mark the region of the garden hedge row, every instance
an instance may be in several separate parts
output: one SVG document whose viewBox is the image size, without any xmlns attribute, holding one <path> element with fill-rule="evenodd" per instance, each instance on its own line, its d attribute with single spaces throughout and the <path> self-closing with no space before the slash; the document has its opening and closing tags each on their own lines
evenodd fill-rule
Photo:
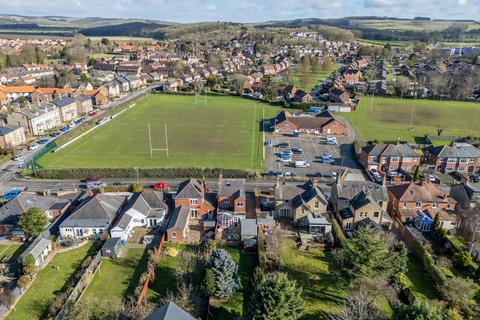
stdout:
<svg viewBox="0 0 480 320">
<path fill-rule="evenodd" d="M 332 233 L 334 238 L 335 244 L 342 248 L 345 248 L 346 246 L 347 240 L 342 230 L 335 217 L 332 217 L 331 221 L 332 225 Z"/>
<path fill-rule="evenodd" d="M 434 261 L 432 257 L 418 241 L 412 244 L 412 248 L 415 254 L 420 260 L 431 277 L 437 286 L 443 285 L 446 279 L 445 274 L 436 266 Z"/>
<path fill-rule="evenodd" d="M 140 179 L 149 178 L 198 178 L 217 179 L 221 173 L 224 178 L 236 178 L 255 179 L 260 178 L 260 173 L 254 170 L 232 169 L 210 168 L 138 168 L 138 176 Z M 137 179 L 137 171 L 133 168 L 67 168 L 65 169 L 42 169 L 37 172 L 37 177 L 44 179 L 82 179 L 88 177 L 96 177 L 118 179 L 116 178 Z"/>
</svg>

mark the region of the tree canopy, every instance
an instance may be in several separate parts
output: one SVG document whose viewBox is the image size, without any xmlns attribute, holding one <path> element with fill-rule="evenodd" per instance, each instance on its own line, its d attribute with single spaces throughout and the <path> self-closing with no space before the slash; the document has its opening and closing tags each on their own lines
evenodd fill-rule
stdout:
<svg viewBox="0 0 480 320">
<path fill-rule="evenodd" d="M 25 212 L 21 215 L 19 220 L 18 225 L 27 237 L 27 238 L 31 238 L 35 237 L 39 235 L 43 232 L 47 225 L 47 218 L 40 208 L 32 207 Z"/>
</svg>

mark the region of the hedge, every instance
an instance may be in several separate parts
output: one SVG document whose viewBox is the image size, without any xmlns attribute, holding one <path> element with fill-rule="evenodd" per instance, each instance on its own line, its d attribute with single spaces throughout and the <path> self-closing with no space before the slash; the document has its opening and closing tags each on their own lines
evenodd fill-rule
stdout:
<svg viewBox="0 0 480 320">
<path fill-rule="evenodd" d="M 112 116 L 126 108 L 130 106 L 132 102 L 137 100 L 149 94 L 151 92 L 147 91 L 145 93 L 138 96 L 131 100 L 129 100 L 117 106 L 111 108 L 107 111 L 90 119 L 82 124 L 72 129 L 56 139 L 55 141 L 57 146 L 61 146 L 83 133 L 96 126 L 96 122 L 102 118 L 108 116 Z"/>
<path fill-rule="evenodd" d="M 336 245 L 337 243 L 340 247 L 345 248 L 346 246 L 347 240 L 342 230 L 342 229 L 335 218 L 334 216 L 331 220 L 332 228 L 332 232 L 334 239 Z"/>
<path fill-rule="evenodd" d="M 419 259 L 433 280 L 438 286 L 443 285 L 446 279 L 445 274 L 441 270 L 441 269 L 436 266 L 432 257 L 419 242 L 413 242 L 412 248 L 415 254 Z"/>
<path fill-rule="evenodd" d="M 221 173 L 224 178 L 235 178 L 256 179 L 260 177 L 260 172 L 253 170 L 232 169 L 210 168 L 138 168 L 138 176 L 140 179 L 145 178 L 198 178 L 217 179 Z M 133 179 L 137 178 L 137 171 L 133 168 L 67 168 L 63 169 L 42 169 L 37 172 L 37 177 L 44 179 L 82 179 L 88 177 L 98 177 L 115 179 L 120 178 Z"/>
</svg>

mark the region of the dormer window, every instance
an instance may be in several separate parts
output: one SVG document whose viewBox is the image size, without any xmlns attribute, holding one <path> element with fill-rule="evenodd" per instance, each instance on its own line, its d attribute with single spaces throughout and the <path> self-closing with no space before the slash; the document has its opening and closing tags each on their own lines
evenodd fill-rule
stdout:
<svg viewBox="0 0 480 320">
<path fill-rule="evenodd" d="M 224 202 L 225 204 L 229 204 L 230 202 L 230 198 L 224 198 Z"/>
<path fill-rule="evenodd" d="M 420 208 L 422 204 L 421 201 L 417 201 L 415 204 L 416 209 L 417 208 Z"/>
</svg>

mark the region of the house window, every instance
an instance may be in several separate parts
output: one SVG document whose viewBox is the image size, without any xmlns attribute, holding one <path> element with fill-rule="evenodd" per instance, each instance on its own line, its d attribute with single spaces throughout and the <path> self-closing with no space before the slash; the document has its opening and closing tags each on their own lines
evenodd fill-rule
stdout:
<svg viewBox="0 0 480 320">
<path fill-rule="evenodd" d="M 316 201 L 315 204 L 315 208 L 319 208 L 319 201 Z"/>
<path fill-rule="evenodd" d="M 195 205 L 198 204 L 198 199 L 190 199 L 190 203 L 191 205 Z"/>
<path fill-rule="evenodd" d="M 415 207 L 417 208 L 420 208 L 422 204 L 420 201 L 418 201 L 415 203 Z"/>
<path fill-rule="evenodd" d="M 198 209 L 191 209 L 191 217 L 193 218 L 197 218 L 198 216 Z"/>
<path fill-rule="evenodd" d="M 225 198 L 224 201 L 225 204 L 229 204 L 230 202 L 230 198 Z"/>
<path fill-rule="evenodd" d="M 242 202 L 238 202 L 240 203 L 237 203 L 237 207 L 243 207 L 243 203 Z"/>
<path fill-rule="evenodd" d="M 432 204 L 432 208 L 437 208 L 438 206 L 437 202 L 435 202 Z"/>
<path fill-rule="evenodd" d="M 403 202 L 403 207 L 406 208 L 407 206 L 407 202 Z"/>
<path fill-rule="evenodd" d="M 289 209 L 280 209 L 279 211 L 280 217 L 288 217 L 289 215 Z"/>
<path fill-rule="evenodd" d="M 171 232 L 171 238 L 174 239 L 176 238 L 176 232 Z"/>
<path fill-rule="evenodd" d="M 379 216 L 379 212 L 374 212 L 374 216 L 373 214 L 374 218 L 378 218 Z"/>
<path fill-rule="evenodd" d="M 142 219 L 140 220 L 143 225 L 145 222 L 145 221 L 146 220 Z"/>
</svg>

